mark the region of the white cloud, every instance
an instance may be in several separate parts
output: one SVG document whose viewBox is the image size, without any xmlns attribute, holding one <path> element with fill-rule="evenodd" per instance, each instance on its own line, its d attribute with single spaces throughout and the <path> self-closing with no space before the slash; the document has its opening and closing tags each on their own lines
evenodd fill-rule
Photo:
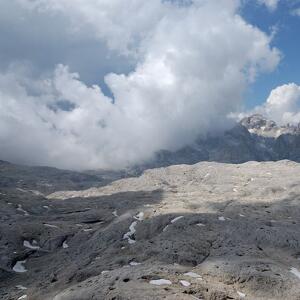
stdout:
<svg viewBox="0 0 300 300">
<path fill-rule="evenodd" d="M 292 11 L 291 13 L 293 14 L 291 15 L 298 16 L 300 17 L 300 7 L 298 8 L 297 8 L 293 10 Z"/>
<path fill-rule="evenodd" d="M 257 0 L 259 3 L 264 5 L 271 11 L 275 11 L 277 8 L 280 1 L 281 0 Z"/>
<path fill-rule="evenodd" d="M 300 123 L 300 86 L 294 83 L 290 83 L 278 87 L 272 90 L 265 104 L 256 108 L 255 111 L 262 114 L 271 119 L 275 121 L 279 124 L 288 124 L 286 123 L 296 124 Z"/>
<path fill-rule="evenodd" d="M 245 21 L 238 15 L 239 0 L 195 0 L 192 4 L 183 6 L 170 2 L 134 0 L 76 0 L 72 1 L 64 0 L 13 0 L 45 18 L 49 15 L 70 20 L 69 35 L 80 37 L 89 35 L 104 41 L 110 50 L 132 58 L 136 65 L 128 74 L 110 73 L 104 78 L 115 99 L 105 96 L 99 86 L 88 86 L 65 66 L 59 64 L 53 75 L 45 79 L 36 80 L 15 66 L 0 75 L 0 148 L 1 158 L 21 162 L 75 168 L 121 167 L 150 158 L 154 152 L 163 148 L 173 150 L 193 141 L 198 135 L 225 128 L 228 123 L 227 115 L 239 109 L 247 83 L 254 80 L 259 73 L 273 71 L 280 59 L 279 50 L 270 47 L 271 38 Z M 94 56 L 94 61 L 101 60 L 101 56 Z"/>
</svg>

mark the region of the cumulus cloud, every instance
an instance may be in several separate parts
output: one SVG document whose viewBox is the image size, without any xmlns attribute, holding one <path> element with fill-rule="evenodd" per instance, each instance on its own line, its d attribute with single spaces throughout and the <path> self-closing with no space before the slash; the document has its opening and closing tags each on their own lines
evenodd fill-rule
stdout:
<svg viewBox="0 0 300 300">
<path fill-rule="evenodd" d="M 280 59 L 280 51 L 270 46 L 271 37 L 246 22 L 238 13 L 240 3 L 236 0 L 196 0 L 192 2 L 173 1 L 113 0 L 75 0 L 71 2 L 67 0 L 14 0 L 22 8 L 46 18 L 65 18 L 69 25 L 65 34 L 80 37 L 87 35 L 100 40 L 108 50 L 134 62 L 134 67 L 127 73 L 108 73 L 104 80 L 112 95 L 108 97 L 98 85 L 88 85 L 82 81 L 79 74 L 73 72 L 65 65 L 58 65 L 53 74 L 36 79 L 26 68 L 13 65 L 0 75 L 0 150 L 1 158 L 24 163 L 49 165 L 67 168 L 120 168 L 151 158 L 154 152 L 163 149 L 174 150 L 195 140 L 197 136 L 226 128 L 230 122 L 227 117 L 232 112 L 236 112 L 241 106 L 243 93 L 248 83 L 255 80 L 259 73 L 273 71 Z M 96 54 L 94 60 L 102 60 Z"/>
<path fill-rule="evenodd" d="M 290 83 L 278 87 L 272 90 L 265 104 L 261 106 L 255 107 L 255 112 L 260 113 L 282 125 L 288 123 L 292 124 L 296 124 L 300 123 L 300 86 L 294 83 Z"/>
<path fill-rule="evenodd" d="M 275 11 L 277 8 L 280 0 L 257 0 L 260 4 L 264 5 L 271 11 Z"/>
</svg>

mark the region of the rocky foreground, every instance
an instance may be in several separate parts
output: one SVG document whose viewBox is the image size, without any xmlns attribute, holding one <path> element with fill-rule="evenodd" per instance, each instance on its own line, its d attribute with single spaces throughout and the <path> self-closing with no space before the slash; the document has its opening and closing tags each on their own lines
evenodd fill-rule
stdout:
<svg viewBox="0 0 300 300">
<path fill-rule="evenodd" d="M 274 162 L 250 162 L 238 165 L 205 162 L 190 166 L 182 165 L 145 171 L 141 177 L 118 180 L 105 186 L 94 177 L 69 173 L 57 178 L 64 171 L 52 170 L 52 177 L 42 176 L 43 172 L 31 180 L 35 170 L 18 172 L 18 167 L 0 163 L 0 258 L 0 298 L 5 300 L 12 299 L 42 300 L 135 299 L 208 299 L 212 300 L 235 299 L 300 299 L 300 164 L 288 161 Z"/>
</svg>

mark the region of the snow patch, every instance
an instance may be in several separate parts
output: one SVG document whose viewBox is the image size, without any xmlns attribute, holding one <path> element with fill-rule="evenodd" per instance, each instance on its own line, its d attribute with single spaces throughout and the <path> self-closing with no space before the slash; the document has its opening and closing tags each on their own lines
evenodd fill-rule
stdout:
<svg viewBox="0 0 300 300">
<path fill-rule="evenodd" d="M 65 249 L 69 248 L 69 246 L 65 240 L 62 245 L 63 249 Z"/>
<path fill-rule="evenodd" d="M 137 266 L 142 264 L 137 262 L 133 261 L 128 264 L 131 266 Z"/>
<path fill-rule="evenodd" d="M 144 214 L 145 213 L 141 212 L 139 213 L 135 216 L 134 217 L 135 219 L 139 221 L 143 221 L 144 219 Z"/>
<path fill-rule="evenodd" d="M 171 285 L 172 283 L 170 280 L 160 279 L 156 280 L 152 280 L 151 279 L 150 284 L 155 285 Z"/>
<path fill-rule="evenodd" d="M 163 228 L 163 232 L 164 232 L 168 229 L 169 225 L 173 224 L 180 220 L 180 219 L 184 218 L 184 216 L 181 216 L 177 217 L 171 220 L 170 223 Z"/>
<path fill-rule="evenodd" d="M 198 279 L 202 279 L 201 275 L 198 274 L 193 272 L 188 272 L 183 274 L 186 276 L 187 276 Z"/>
<path fill-rule="evenodd" d="M 167 225 L 163 228 L 163 232 L 164 232 L 168 229 L 169 225 Z"/>
<path fill-rule="evenodd" d="M 36 190 L 30 190 L 30 192 L 37 196 L 44 196 L 44 194 Z"/>
<path fill-rule="evenodd" d="M 222 216 L 217 219 L 220 221 L 225 221 L 226 220 L 224 216 Z"/>
<path fill-rule="evenodd" d="M 27 295 L 23 295 L 16 300 L 18 300 L 27 299 Z"/>
<path fill-rule="evenodd" d="M 16 288 L 19 290 L 27 290 L 27 287 L 25 287 L 21 285 L 16 285 Z"/>
<path fill-rule="evenodd" d="M 32 243 L 32 245 L 29 241 L 25 240 L 24 239 L 23 246 L 25 247 L 33 250 L 37 250 L 41 248 L 38 246 L 38 245 L 37 241 L 33 240 Z"/>
<path fill-rule="evenodd" d="M 189 287 L 191 285 L 188 281 L 182 280 L 180 280 L 180 283 L 185 287 Z"/>
<path fill-rule="evenodd" d="M 111 213 L 116 217 L 118 217 L 117 210 L 116 210 Z"/>
<path fill-rule="evenodd" d="M 241 292 L 237 291 L 237 295 L 238 294 L 240 298 L 245 298 L 246 296 L 247 295 Z"/>
<path fill-rule="evenodd" d="M 136 242 L 133 238 L 132 240 L 132 237 L 135 233 L 136 232 L 135 227 L 137 225 L 137 221 L 135 221 L 130 225 L 129 229 L 129 233 L 128 231 L 125 235 L 124 233 L 123 239 L 127 239 L 129 244 L 132 244 Z"/>
<path fill-rule="evenodd" d="M 17 261 L 13 268 L 13 272 L 14 271 L 18 273 L 22 273 L 27 272 L 26 268 L 22 265 L 26 263 L 26 260 L 22 260 L 24 261 Z"/>
<path fill-rule="evenodd" d="M 195 225 L 201 227 L 207 226 L 206 225 L 202 223 L 198 223 L 198 224 Z"/>
<path fill-rule="evenodd" d="M 57 228 L 58 230 L 59 227 L 55 225 L 44 223 L 43 225 L 50 228 Z"/>
<path fill-rule="evenodd" d="M 177 217 L 172 220 L 171 221 L 172 225 L 173 224 L 183 218 L 185 216 L 181 216 Z"/>
<path fill-rule="evenodd" d="M 300 274 L 299 270 L 293 267 L 290 269 L 290 272 L 300 279 Z"/>
</svg>

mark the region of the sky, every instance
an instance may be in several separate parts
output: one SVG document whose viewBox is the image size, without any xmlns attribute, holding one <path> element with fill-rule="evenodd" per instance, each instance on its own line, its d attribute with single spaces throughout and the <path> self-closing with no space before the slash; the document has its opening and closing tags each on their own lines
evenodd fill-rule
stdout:
<svg viewBox="0 0 300 300">
<path fill-rule="evenodd" d="M 294 82 L 299 84 L 299 79 L 300 61 L 299 57 L 300 49 L 300 40 L 299 36 L 300 30 L 300 22 L 299 11 L 296 13 L 300 6 L 300 1 L 298 0 L 291 1 L 287 0 L 278 1 L 277 8 L 273 10 L 271 10 L 267 6 L 253 5 L 254 0 L 247 2 L 243 9 L 242 16 L 249 22 L 267 32 L 272 32 L 274 29 L 276 33 L 273 40 L 273 44 L 282 52 L 283 57 L 279 65 L 276 70 L 270 74 L 262 75 L 254 84 L 250 86 L 246 97 L 247 101 L 247 107 L 249 108 L 262 103 L 266 100 L 271 90 L 286 83 Z"/>
<path fill-rule="evenodd" d="M 122 168 L 151 159 L 156 151 L 163 149 L 176 150 L 183 146 L 194 142 L 197 137 L 219 132 L 234 125 L 234 118 L 254 113 L 260 113 L 280 124 L 300 122 L 299 54 L 300 50 L 299 26 L 300 22 L 300 0 L 126 0 L 2 0 L 0 4 L 0 159 L 32 165 L 45 165 L 71 169 Z"/>
</svg>

